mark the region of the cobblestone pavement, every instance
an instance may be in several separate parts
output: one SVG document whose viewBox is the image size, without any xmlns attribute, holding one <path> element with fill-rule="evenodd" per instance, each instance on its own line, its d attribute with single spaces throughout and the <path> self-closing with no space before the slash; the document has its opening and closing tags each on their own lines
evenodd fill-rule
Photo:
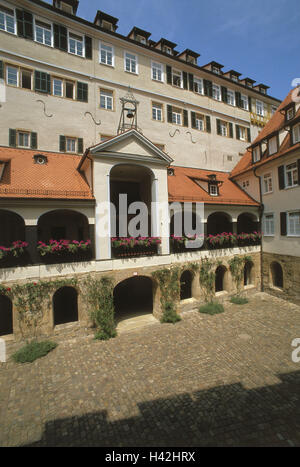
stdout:
<svg viewBox="0 0 300 467">
<path fill-rule="evenodd" d="M 300 446 L 300 363 L 293 363 L 291 358 L 293 338 L 300 337 L 300 307 L 259 292 L 251 297 L 249 304 L 242 306 L 226 304 L 225 313 L 213 316 L 202 315 L 195 311 L 186 313 L 182 321 L 174 325 L 156 323 L 146 328 L 125 333 L 107 342 L 94 341 L 91 336 L 81 336 L 71 339 L 60 339 L 58 347 L 47 356 L 30 364 L 21 365 L 10 361 L 0 365 L 0 446 L 28 445 L 35 446 L 245 446 Z"/>
</svg>

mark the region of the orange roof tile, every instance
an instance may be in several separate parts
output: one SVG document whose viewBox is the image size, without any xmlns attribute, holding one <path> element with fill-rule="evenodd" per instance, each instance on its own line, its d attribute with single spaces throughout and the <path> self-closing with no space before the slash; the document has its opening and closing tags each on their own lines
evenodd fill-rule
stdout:
<svg viewBox="0 0 300 467">
<path fill-rule="evenodd" d="M 0 182 L 0 198 L 20 198 L 75 199 L 85 199 L 89 200 L 94 199 L 89 186 L 82 174 L 77 169 L 79 157 L 75 155 L 45 152 L 36 150 L 31 150 L 0 147 L 0 161 L 7 163 Z M 47 157 L 47 164 L 42 164 L 34 163 L 33 156 L 37 154 L 43 155 Z"/>
<path fill-rule="evenodd" d="M 259 206 L 259 203 L 252 198 L 233 182 L 229 178 L 229 173 L 190 168 L 172 166 L 171 168 L 174 169 L 174 175 L 168 177 L 168 183 L 169 201 L 188 202 L 203 202 L 209 204 L 246 205 Z M 210 196 L 206 190 L 199 186 L 195 180 L 209 180 L 208 176 L 215 173 L 217 181 L 222 182 L 219 186 L 219 196 Z"/>
</svg>

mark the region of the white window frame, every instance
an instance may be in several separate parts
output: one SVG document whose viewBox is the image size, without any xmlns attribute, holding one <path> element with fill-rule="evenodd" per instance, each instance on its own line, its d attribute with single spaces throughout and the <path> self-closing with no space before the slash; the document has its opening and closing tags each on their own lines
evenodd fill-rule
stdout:
<svg viewBox="0 0 300 467">
<path fill-rule="evenodd" d="M 287 188 L 291 188 L 299 186 L 298 183 L 299 182 L 294 183 L 290 184 L 287 182 L 289 182 L 288 178 L 289 178 L 288 174 L 291 173 L 291 177 L 293 180 L 293 173 L 296 172 L 296 177 L 298 177 L 298 170 L 297 163 L 296 161 L 289 164 L 285 165 L 285 187 Z M 290 169 L 287 168 L 291 166 L 296 166 Z"/>
<path fill-rule="evenodd" d="M 34 78 L 33 77 L 34 75 L 33 70 L 28 69 L 24 68 L 20 68 L 19 71 L 19 87 L 22 89 L 29 90 L 33 90 L 33 82 Z M 30 77 L 31 84 L 30 88 L 23 87 L 22 82 L 22 77 L 23 73 L 27 73 L 25 72 L 30 73 L 31 76 Z"/>
<path fill-rule="evenodd" d="M 212 85 L 212 98 L 218 101 L 221 101 L 221 86 L 214 83 Z"/>
<path fill-rule="evenodd" d="M 270 138 L 268 142 L 269 155 L 271 155 L 275 154 L 278 150 L 277 143 L 277 136 L 273 136 L 275 137 Z"/>
<path fill-rule="evenodd" d="M 273 185 L 272 174 L 270 173 L 266 173 L 268 174 L 264 174 L 263 179 L 263 194 L 268 194 L 273 192 Z"/>
<path fill-rule="evenodd" d="M 264 214 L 264 223 L 263 236 L 270 237 L 274 237 L 275 233 L 275 216 L 273 212 L 269 212 Z M 271 218 L 268 220 L 267 222 L 267 218 Z"/>
<path fill-rule="evenodd" d="M 172 122 L 173 124 L 182 125 L 182 114 L 181 110 L 180 112 L 174 111 L 172 108 Z"/>
<path fill-rule="evenodd" d="M 199 118 L 199 115 L 198 118 L 196 113 L 195 121 L 195 125 L 197 130 L 201 131 L 205 131 L 205 129 L 204 116 L 203 118 Z"/>
<path fill-rule="evenodd" d="M 299 142 L 300 142 L 300 123 L 296 125 L 293 128 L 293 144 L 295 144 Z"/>
<path fill-rule="evenodd" d="M 31 139 L 31 135 L 30 131 L 22 130 L 17 130 L 16 134 L 17 142 L 17 147 L 20 148 L 30 148 Z M 28 139 L 28 144 L 26 145 L 23 144 L 23 145 L 19 143 L 19 139 L 21 134 L 24 135 L 26 135 Z"/>
<path fill-rule="evenodd" d="M 220 123 L 220 128 L 221 136 L 226 137 L 228 136 L 228 126 L 227 122 L 225 122 L 221 120 Z"/>
<path fill-rule="evenodd" d="M 100 88 L 100 104 L 99 102 L 100 109 L 104 110 L 108 110 L 113 111 L 114 109 L 114 96 L 113 91 L 108 89 Z M 105 107 L 101 106 L 101 97 L 105 98 L 104 99 L 104 106 Z M 108 106 L 109 101 L 111 104 L 111 108 L 109 108 L 109 104 Z"/>
<path fill-rule="evenodd" d="M 236 105 L 235 100 L 235 92 L 233 90 L 229 89 L 227 89 L 227 104 L 232 105 L 230 106 L 234 106 Z M 229 96 L 231 96 L 231 99 L 229 99 Z"/>
<path fill-rule="evenodd" d="M 293 211 L 287 212 L 287 236 L 296 237 L 300 237 L 300 212 L 299 210 L 297 211 Z M 299 224 L 298 233 L 296 230 L 296 226 L 294 225 L 293 233 L 291 227 L 291 221 L 290 223 L 291 218 L 290 216 L 296 215 L 294 214 L 298 214 L 299 222 L 296 223 Z"/>
<path fill-rule="evenodd" d="M 102 41 L 99 41 L 99 63 L 105 65 L 112 67 L 116 66 L 115 65 L 115 57 L 114 46 L 110 44 L 106 43 Z M 110 53 L 111 53 L 112 57 L 111 58 L 112 63 L 107 63 L 107 54 Z M 101 56 L 102 49 L 105 53 L 105 57 L 106 61 L 102 61 L 102 54 Z M 111 49 L 111 52 L 108 51 L 102 48 L 102 46 L 106 47 Z"/>
<path fill-rule="evenodd" d="M 75 32 L 68 30 L 67 32 L 68 48 L 68 52 L 73 55 L 83 58 L 85 58 L 85 43 L 84 36 Z M 77 42 L 82 42 L 82 55 L 77 53 Z M 75 52 L 72 52 L 70 49 L 70 39 L 76 41 L 75 44 Z M 70 37 L 71 34 L 82 38 L 82 41 L 78 41 L 77 39 L 71 38 Z"/>
<path fill-rule="evenodd" d="M 247 131 L 246 127 L 240 126 L 239 127 L 239 135 L 240 135 L 239 139 L 242 141 L 247 141 Z"/>
<path fill-rule="evenodd" d="M 248 111 L 249 109 L 249 100 L 247 95 L 241 94 L 241 101 L 242 107 L 241 105 L 242 109 L 243 109 Z"/>
<path fill-rule="evenodd" d="M 76 153 L 76 151 L 77 141 L 78 141 L 76 137 L 68 137 L 67 135 L 66 140 L 66 152 L 69 153 Z M 68 150 L 68 142 L 70 141 L 74 142 L 74 151 L 72 150 Z"/>
<path fill-rule="evenodd" d="M 164 65 L 160 63 L 155 61 L 151 61 L 151 76 L 152 80 L 160 82 L 164 82 Z M 158 79 L 157 76 L 157 69 L 160 73 L 161 77 L 161 79 Z"/>
<path fill-rule="evenodd" d="M 212 196 L 218 196 L 218 189 L 216 184 L 210 184 L 209 187 L 209 194 Z"/>
<path fill-rule="evenodd" d="M 64 97 L 64 80 L 60 78 L 56 77 L 53 77 L 52 80 L 52 95 L 56 97 Z M 60 81 L 61 83 L 61 92 L 60 96 L 59 94 L 55 94 L 54 89 L 55 89 L 54 84 L 55 81 Z"/>
<path fill-rule="evenodd" d="M 287 112 L 287 119 L 288 121 L 294 118 L 294 108 L 292 107 L 288 109 Z"/>
<path fill-rule="evenodd" d="M 183 78 L 182 71 L 181 71 L 177 69 L 173 69 L 172 67 L 172 85 L 179 88 L 183 88 Z M 178 79 L 179 76 L 180 74 L 180 86 L 179 86 L 176 84 L 174 84 L 174 79 L 175 75 Z"/>
<path fill-rule="evenodd" d="M 19 87 L 19 67 L 13 65 L 7 64 L 6 67 L 6 83 L 8 86 Z M 12 84 L 8 82 L 8 72 L 9 68 L 11 68 L 16 69 L 17 73 L 17 84 Z"/>
<path fill-rule="evenodd" d="M 256 114 L 263 117 L 265 116 L 264 105 L 265 104 L 261 101 L 260 100 L 256 100 Z"/>
<path fill-rule="evenodd" d="M 153 102 L 152 105 L 152 119 L 156 121 L 163 122 L 163 105 L 158 103 Z M 160 115 L 161 118 L 156 118 Z"/>
<path fill-rule="evenodd" d="M 0 31 L 2 31 L 6 32 L 10 34 L 17 35 L 17 29 L 16 12 L 16 8 L 14 7 L 3 5 L 5 7 L 13 11 L 14 13 L 13 20 L 14 18 L 14 32 L 8 31 L 7 28 L 7 21 L 6 16 L 12 16 L 7 13 L 3 12 L 5 16 L 4 19 L 5 28 L 4 29 L 0 29 Z"/>
<path fill-rule="evenodd" d="M 48 47 L 53 47 L 54 45 L 54 39 L 53 28 L 53 24 L 48 22 L 49 21 L 38 17 L 34 17 L 33 21 L 34 23 L 34 41 L 38 43 L 39 44 L 44 45 Z M 37 33 L 36 28 L 38 27 L 42 28 L 40 27 L 42 26 L 36 25 L 36 21 L 44 22 L 44 23 L 49 25 L 50 27 L 51 39 L 51 43 L 50 45 L 45 43 L 44 40 L 44 32 L 43 35 L 43 42 L 38 41 L 37 38 Z M 45 29 L 44 27 L 43 29 Z"/>
<path fill-rule="evenodd" d="M 137 76 L 138 72 L 138 55 L 137 55 L 133 53 L 128 51 L 124 51 L 124 71 L 129 73 L 136 74 Z M 127 70 L 126 68 L 127 54 L 128 54 L 135 58 L 128 58 L 130 61 L 130 70 Z M 136 63 L 135 64 L 135 71 L 132 71 L 132 62 Z"/>
<path fill-rule="evenodd" d="M 203 79 L 201 78 L 196 78 L 194 77 L 194 92 L 195 92 L 202 95 L 204 94 Z M 198 90 L 196 90 L 196 86 L 195 85 L 197 85 L 198 86 Z M 200 87 L 200 91 L 199 89 Z"/>
</svg>

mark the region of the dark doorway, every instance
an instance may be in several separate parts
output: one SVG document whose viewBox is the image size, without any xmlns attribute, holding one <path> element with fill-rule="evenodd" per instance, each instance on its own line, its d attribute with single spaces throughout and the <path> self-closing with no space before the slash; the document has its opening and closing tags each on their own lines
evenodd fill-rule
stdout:
<svg viewBox="0 0 300 467">
<path fill-rule="evenodd" d="M 215 291 L 218 292 L 223 291 L 225 290 L 224 285 L 224 276 L 225 278 L 226 269 L 224 266 L 220 266 L 216 269 L 215 276 Z"/>
<path fill-rule="evenodd" d="M 124 280 L 115 287 L 114 292 L 114 303 L 116 315 L 116 321 L 120 321 L 122 319 L 144 314 L 152 313 L 153 309 L 153 296 L 152 279 L 142 276 L 137 276 Z"/>
<path fill-rule="evenodd" d="M 192 274 L 188 269 L 181 274 L 180 281 L 180 300 L 183 300 L 188 299 L 192 297 Z"/>
<path fill-rule="evenodd" d="M 53 300 L 54 325 L 64 324 L 70 322 L 78 321 L 78 312 L 77 291 L 72 287 L 66 287 L 61 288 L 54 293 Z"/>
<path fill-rule="evenodd" d="M 247 261 L 244 267 L 244 286 L 251 285 L 253 281 L 252 280 L 252 271 L 253 265 L 251 262 Z"/>
<path fill-rule="evenodd" d="M 280 264 L 276 262 L 273 262 L 271 265 L 271 272 L 272 282 L 273 286 L 281 288 L 283 288 L 283 272 L 282 268 Z"/>
<path fill-rule="evenodd" d="M 255 231 L 259 230 L 259 223 L 255 220 L 255 216 L 251 214 L 247 213 L 243 213 L 238 216 L 237 225 L 237 232 L 238 234 L 243 233 L 251 233 Z"/>
<path fill-rule="evenodd" d="M 6 296 L 4 295 L 0 295 L 0 335 L 5 335 L 12 334 L 13 332 L 13 322 L 12 307 L 12 303 L 10 299 Z"/>
<path fill-rule="evenodd" d="M 232 232 L 232 223 L 229 217 L 226 213 L 218 212 L 216 213 L 210 214 L 207 219 L 207 234 L 215 235 L 220 234 L 224 232 Z"/>
</svg>

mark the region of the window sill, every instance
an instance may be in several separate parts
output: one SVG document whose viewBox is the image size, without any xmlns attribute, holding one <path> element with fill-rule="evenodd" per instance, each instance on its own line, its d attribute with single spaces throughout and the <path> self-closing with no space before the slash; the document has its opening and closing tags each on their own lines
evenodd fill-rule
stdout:
<svg viewBox="0 0 300 467">
<path fill-rule="evenodd" d="M 115 68 L 115 65 L 114 64 L 110 65 L 106 63 L 103 63 L 99 61 L 99 64 L 102 65 L 103 65 L 110 68 Z"/>
<path fill-rule="evenodd" d="M 132 72 L 127 70 L 123 70 L 127 73 L 129 73 L 129 74 L 138 76 L 139 73 L 137 72 Z"/>
</svg>

